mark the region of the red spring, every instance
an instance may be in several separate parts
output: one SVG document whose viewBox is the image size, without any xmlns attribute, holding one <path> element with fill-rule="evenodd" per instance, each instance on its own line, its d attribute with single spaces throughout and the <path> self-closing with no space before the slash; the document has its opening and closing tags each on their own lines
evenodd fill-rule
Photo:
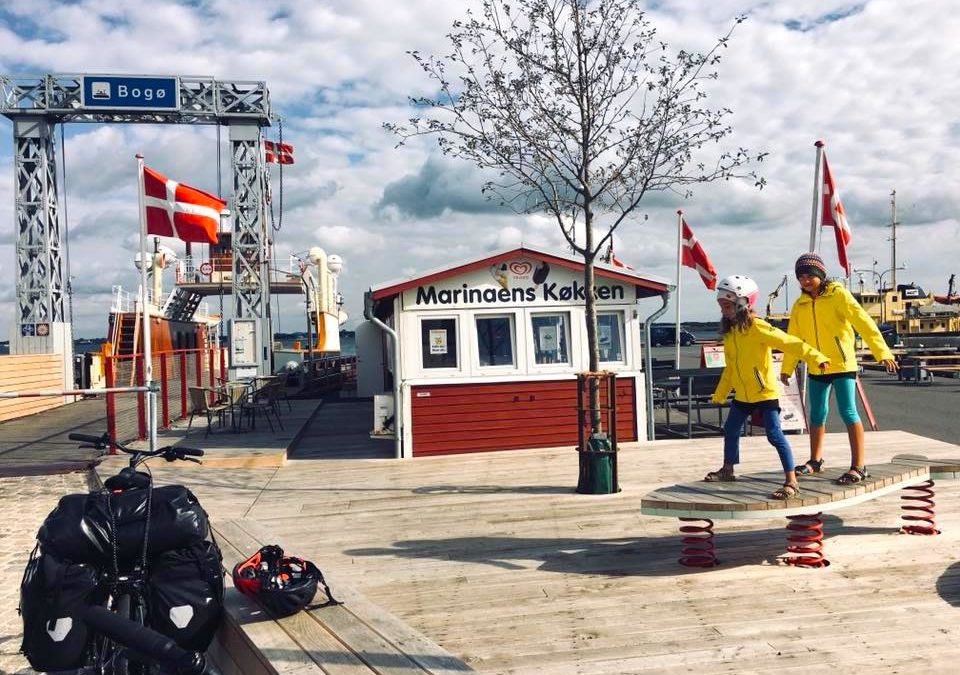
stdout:
<svg viewBox="0 0 960 675">
<path fill-rule="evenodd" d="M 823 557 L 823 535 L 821 513 L 820 514 L 788 516 L 787 554 L 780 558 L 784 563 L 801 567 L 813 568 L 826 567 L 831 563 Z"/>
<path fill-rule="evenodd" d="M 697 567 L 708 568 L 719 564 L 714 554 L 715 547 L 714 542 L 713 521 L 705 518 L 691 518 L 681 517 L 680 522 L 703 522 L 707 525 L 681 525 L 680 531 L 683 535 L 682 540 L 681 556 L 678 561 L 682 566 Z"/>
<path fill-rule="evenodd" d="M 901 508 L 904 512 L 901 516 L 902 520 L 909 522 L 901 527 L 902 532 L 914 535 L 936 535 L 941 533 L 936 529 L 934 516 L 935 504 L 934 499 L 933 480 L 928 480 L 922 483 L 904 488 L 905 491 L 912 491 L 917 494 L 910 493 L 901 495 L 901 500 L 908 503 L 902 503 Z"/>
</svg>

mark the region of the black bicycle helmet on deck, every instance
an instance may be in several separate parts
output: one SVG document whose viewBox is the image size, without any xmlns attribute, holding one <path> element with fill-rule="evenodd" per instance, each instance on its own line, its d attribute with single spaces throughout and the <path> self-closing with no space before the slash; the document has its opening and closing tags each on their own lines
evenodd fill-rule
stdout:
<svg viewBox="0 0 960 675">
<path fill-rule="evenodd" d="M 255 598 L 272 614 L 279 617 L 291 615 L 305 608 L 312 602 L 319 584 L 323 584 L 328 600 L 327 604 L 336 604 L 320 571 L 312 562 L 296 557 L 284 555 L 283 549 L 276 545 L 267 545 L 245 560 L 237 564 L 233 570 L 234 585 L 240 591 Z"/>
</svg>

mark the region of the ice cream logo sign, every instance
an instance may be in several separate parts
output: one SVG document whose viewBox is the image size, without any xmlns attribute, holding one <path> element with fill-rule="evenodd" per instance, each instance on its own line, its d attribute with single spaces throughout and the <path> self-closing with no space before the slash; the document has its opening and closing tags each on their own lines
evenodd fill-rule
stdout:
<svg viewBox="0 0 960 675">
<path fill-rule="evenodd" d="M 546 261 L 521 259 L 496 263 L 489 266 L 488 272 L 495 285 L 477 277 L 456 287 L 446 287 L 433 285 L 417 286 L 413 303 L 417 306 L 441 306 L 446 307 L 467 305 L 530 304 L 585 303 L 586 295 L 582 281 L 576 278 L 568 281 L 551 279 L 551 267 Z M 626 292 L 622 284 L 605 285 L 599 278 L 593 295 L 600 301 L 625 301 Z"/>
<path fill-rule="evenodd" d="M 550 270 L 549 263 L 540 260 L 535 267 L 533 262 L 526 260 L 514 260 L 514 261 L 498 263 L 490 266 L 489 271 L 490 275 L 502 289 L 509 289 L 511 284 L 529 284 L 540 285 L 546 280 Z"/>
</svg>

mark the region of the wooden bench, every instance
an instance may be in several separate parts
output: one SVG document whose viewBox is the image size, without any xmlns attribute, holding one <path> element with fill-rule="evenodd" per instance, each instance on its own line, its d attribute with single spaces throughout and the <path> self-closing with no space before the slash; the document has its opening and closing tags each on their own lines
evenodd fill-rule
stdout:
<svg viewBox="0 0 960 675">
<path fill-rule="evenodd" d="M 783 472 L 775 471 L 739 475 L 736 481 L 684 483 L 658 489 L 641 498 L 641 514 L 678 517 L 681 521 L 682 545 L 680 564 L 695 567 L 712 567 L 716 565 L 713 526 L 714 519 L 759 519 L 779 517 L 787 517 L 787 553 L 779 559 L 788 564 L 806 567 L 822 567 L 829 564 L 823 555 L 822 513 L 853 505 L 928 481 L 931 475 L 929 462 L 912 461 L 870 465 L 868 479 L 853 485 L 838 485 L 835 480 L 843 473 L 842 469 L 828 470 L 800 479 L 800 494 L 789 500 L 774 500 L 769 495 L 783 483 Z"/>
<path fill-rule="evenodd" d="M 328 572 L 323 572 L 334 596 L 341 604 L 312 608 L 281 619 L 271 618 L 253 599 L 238 592 L 232 585 L 232 567 L 267 543 L 248 531 L 251 527 L 242 520 L 214 523 L 213 528 L 224 556 L 223 565 L 227 575 L 227 589 L 225 595 L 225 619 L 209 652 L 225 675 L 398 675 L 450 675 L 473 672 L 469 666 L 351 589 L 337 584 Z M 320 591 L 315 601 L 321 603 L 327 601 Z"/>
</svg>

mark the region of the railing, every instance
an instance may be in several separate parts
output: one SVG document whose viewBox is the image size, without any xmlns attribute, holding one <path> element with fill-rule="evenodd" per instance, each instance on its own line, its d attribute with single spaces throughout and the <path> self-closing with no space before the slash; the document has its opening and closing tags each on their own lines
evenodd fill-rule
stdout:
<svg viewBox="0 0 960 675">
<path fill-rule="evenodd" d="M 176 259 L 175 274 L 177 283 L 220 283 L 227 284 L 232 282 L 232 258 L 229 254 L 207 258 L 189 256 Z M 300 260 L 294 256 L 290 256 L 288 261 L 287 270 L 277 269 L 270 269 L 270 278 L 272 282 L 279 282 L 300 281 L 302 272 Z"/>
<path fill-rule="evenodd" d="M 158 388 L 157 401 L 157 424 L 159 428 L 168 428 L 172 422 L 185 417 L 191 412 L 187 390 L 189 386 L 214 387 L 218 381 L 226 376 L 226 350 L 221 348 L 179 350 L 154 354 L 152 358 L 153 381 Z M 110 436 L 122 442 L 137 438 L 144 439 L 147 433 L 146 402 L 143 392 L 134 397 L 106 393 L 106 406 L 108 430 Z M 144 360 L 142 354 L 109 356 L 105 358 L 106 385 L 108 389 L 121 385 L 134 384 L 140 388 L 144 385 Z"/>
<path fill-rule="evenodd" d="M 310 388 L 315 391 L 331 391 L 343 388 L 350 388 L 354 386 L 356 381 L 356 356 L 318 356 L 311 360 L 305 358 L 303 364 L 304 371 L 312 383 Z"/>
<path fill-rule="evenodd" d="M 134 312 L 138 310 L 140 303 L 140 296 L 139 289 L 135 294 L 123 290 L 122 286 L 114 285 L 112 289 L 113 300 L 111 310 L 113 312 Z M 159 316 L 165 314 L 167 307 L 175 296 L 175 292 L 163 293 L 155 303 L 152 292 L 148 289 L 147 296 L 147 302 L 152 310 L 151 315 Z M 202 322 L 211 318 L 209 303 L 204 301 L 199 304 L 194 314 L 194 319 Z"/>
</svg>

